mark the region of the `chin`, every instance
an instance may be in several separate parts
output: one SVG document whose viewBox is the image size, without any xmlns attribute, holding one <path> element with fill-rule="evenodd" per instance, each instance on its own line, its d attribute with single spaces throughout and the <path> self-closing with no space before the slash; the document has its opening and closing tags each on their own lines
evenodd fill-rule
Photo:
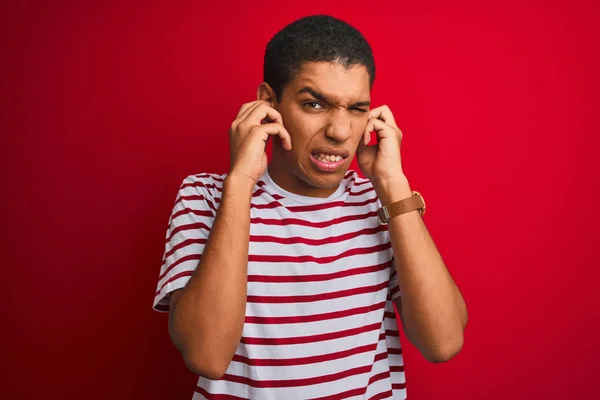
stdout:
<svg viewBox="0 0 600 400">
<path fill-rule="evenodd" d="M 298 176 L 306 183 L 314 187 L 321 189 L 336 189 L 340 183 L 343 179 L 348 170 L 349 169 L 345 169 L 333 172 L 326 172 L 316 171 L 311 168 L 308 172 L 302 171 Z"/>
</svg>

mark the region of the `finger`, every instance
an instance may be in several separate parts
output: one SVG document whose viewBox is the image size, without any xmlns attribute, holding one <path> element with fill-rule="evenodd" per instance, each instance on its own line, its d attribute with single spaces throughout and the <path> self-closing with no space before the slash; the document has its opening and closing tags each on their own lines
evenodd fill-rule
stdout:
<svg viewBox="0 0 600 400">
<path fill-rule="evenodd" d="M 362 143 L 365 147 L 366 146 L 370 143 L 371 138 L 370 131 L 369 132 L 365 131 L 364 135 L 363 133 Z"/>
<path fill-rule="evenodd" d="M 237 114 L 235 118 L 236 119 L 240 118 L 240 116 L 242 116 L 246 110 L 256 104 L 256 101 L 251 101 L 253 102 L 249 102 L 242 105 Z"/>
<path fill-rule="evenodd" d="M 239 126 L 244 120 L 247 116 L 254 108 L 258 107 L 259 103 L 258 101 L 252 101 L 254 102 L 245 103 L 241 108 L 237 115 L 235 120 L 231 123 L 231 127 L 230 132 L 231 133 L 237 132 Z"/>
<path fill-rule="evenodd" d="M 379 119 L 371 118 L 368 122 L 365 130 L 365 134 L 367 133 L 376 132 L 377 138 L 378 141 L 385 138 L 393 137 L 400 138 L 399 132 L 399 128 L 391 126 Z"/>
<path fill-rule="evenodd" d="M 254 102 L 243 112 L 241 116 L 232 123 L 232 127 L 234 131 L 241 127 L 242 130 L 249 129 L 253 126 L 263 124 L 263 118 L 261 118 L 257 121 L 252 117 L 253 113 L 256 110 L 261 107 L 265 107 L 270 108 L 269 103 L 260 100 Z M 273 109 L 274 113 L 277 111 Z"/>
<path fill-rule="evenodd" d="M 251 110 L 245 118 L 244 121 L 248 121 L 251 125 L 256 125 L 260 124 L 263 119 L 267 119 L 269 123 L 278 123 L 283 125 L 283 120 L 281 114 L 276 110 L 268 105 L 268 103 L 262 102 L 256 107 Z"/>
<path fill-rule="evenodd" d="M 358 153 L 362 152 L 365 148 L 369 147 L 371 136 L 370 132 L 363 134 L 362 140 L 361 141 L 358 145 L 356 153 L 358 154 Z"/>
<path fill-rule="evenodd" d="M 276 123 L 266 123 L 268 124 L 258 125 L 251 129 L 250 134 L 255 135 L 259 135 L 264 142 L 266 143 L 270 136 L 277 136 L 281 139 L 284 149 L 291 150 L 292 147 L 291 142 L 291 138 L 288 131 L 284 128 L 282 124 Z"/>
<path fill-rule="evenodd" d="M 243 121 L 252 111 L 262 104 L 267 104 L 266 102 L 260 101 L 253 101 L 255 102 L 248 103 L 244 105 L 240 111 L 240 112 L 236 118 L 239 122 Z"/>
<path fill-rule="evenodd" d="M 373 130 L 373 125 L 372 118 L 369 118 L 363 134 L 363 144 L 364 146 L 368 146 L 371 140 L 371 133 Z"/>
<path fill-rule="evenodd" d="M 370 116 L 373 118 L 378 119 L 382 121 L 391 126 L 397 127 L 393 114 L 390 109 L 387 105 L 384 105 L 370 110 Z"/>
<path fill-rule="evenodd" d="M 375 131 L 380 137 L 394 135 L 392 136 L 397 136 L 397 132 L 395 127 L 391 126 L 382 120 L 373 118 L 371 121 L 372 121 L 372 130 L 370 131 Z"/>
<path fill-rule="evenodd" d="M 385 130 L 393 130 L 395 129 L 391 126 L 387 125 L 386 123 L 379 119 L 373 117 L 368 120 L 368 121 L 367 125 L 365 129 L 365 136 L 364 140 L 367 141 L 367 137 L 369 142 L 371 137 L 371 132 L 375 132 L 378 133 Z"/>
</svg>

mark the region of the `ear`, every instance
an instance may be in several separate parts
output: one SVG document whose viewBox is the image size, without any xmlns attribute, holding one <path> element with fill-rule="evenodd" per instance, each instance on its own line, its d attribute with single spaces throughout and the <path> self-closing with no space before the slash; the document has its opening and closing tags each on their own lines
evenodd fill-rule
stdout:
<svg viewBox="0 0 600 400">
<path fill-rule="evenodd" d="M 274 91 L 268 83 L 264 82 L 262 82 L 259 86 L 257 90 L 257 100 L 260 100 L 265 101 L 269 103 L 271 107 L 275 107 L 276 103 L 277 103 Z"/>
</svg>

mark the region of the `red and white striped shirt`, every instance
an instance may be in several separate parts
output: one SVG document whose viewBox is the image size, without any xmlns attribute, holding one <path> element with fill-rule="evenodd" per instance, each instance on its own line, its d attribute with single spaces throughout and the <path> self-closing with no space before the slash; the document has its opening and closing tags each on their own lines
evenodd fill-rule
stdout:
<svg viewBox="0 0 600 400">
<path fill-rule="evenodd" d="M 252 194 L 246 314 L 241 341 L 224 376 L 219 381 L 200 377 L 193 398 L 262 399 L 406 399 L 403 359 L 393 301 L 400 295 L 387 226 L 380 224 L 377 213 L 380 203 L 370 182 L 349 170 L 336 192 L 327 198 L 305 197 L 288 192 L 277 186 L 266 172 L 258 182 Z M 180 188 L 167 230 L 165 251 L 154 302 L 154 310 L 169 311 L 169 293 L 185 286 L 200 259 L 220 202 L 225 175 L 202 174 L 187 177 Z"/>
</svg>

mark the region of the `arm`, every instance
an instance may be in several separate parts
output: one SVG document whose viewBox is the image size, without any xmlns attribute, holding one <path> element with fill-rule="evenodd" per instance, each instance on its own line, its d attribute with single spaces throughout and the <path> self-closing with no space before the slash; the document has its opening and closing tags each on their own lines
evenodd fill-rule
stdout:
<svg viewBox="0 0 600 400">
<path fill-rule="evenodd" d="M 234 354 L 241 337 L 245 314 L 247 282 L 247 265 L 250 217 L 250 202 L 253 185 L 248 179 L 232 177 L 227 177 L 224 183 L 222 199 L 207 243 L 198 266 L 185 288 L 171 294 L 169 321 L 169 333 L 174 344 L 181 353 L 188 368 L 194 373 L 216 380 L 222 376 Z"/>
<path fill-rule="evenodd" d="M 169 322 L 169 331 L 172 341 L 181 353 L 189 369 L 196 374 L 212 379 L 219 379 L 225 373 L 241 339 L 245 316 L 247 292 L 247 271 L 250 223 L 250 206 L 253 188 L 266 169 L 267 163 L 265 145 L 270 135 L 278 135 L 282 140 L 285 149 L 291 149 L 291 140 L 283 125 L 280 114 L 262 100 L 243 105 L 230 129 L 231 168 L 223 186 L 222 198 L 199 264 L 184 288 L 171 294 Z M 263 120 L 274 121 L 262 124 Z"/>
<path fill-rule="evenodd" d="M 387 224 L 402 296 L 395 301 L 402 319 L 405 332 L 409 339 L 428 360 L 436 362 L 448 361 L 461 350 L 463 343 L 463 332 L 467 322 L 467 312 L 464 300 L 446 267 L 418 211 L 413 211 L 392 218 Z M 389 107 L 382 106 L 372 110 L 364 134 L 363 141 L 357 150 L 359 167 L 371 181 L 382 204 L 387 205 L 412 196 L 408 181 L 403 171 L 400 152 L 402 134 Z M 370 145 L 370 135 L 375 130 L 378 144 Z"/>
<path fill-rule="evenodd" d="M 442 362 L 449 360 L 461 350 L 463 343 L 463 332 L 467 322 L 467 312 L 466 305 L 460 291 L 451 276 L 418 211 L 412 211 L 393 218 L 387 223 L 398 275 L 401 295 L 396 301 L 396 305 L 402 319 L 402 323 L 407 337 L 429 361 Z M 387 187 L 381 187 L 379 191 L 382 204 L 388 204 L 413 196 L 407 179 L 402 179 Z"/>
</svg>

